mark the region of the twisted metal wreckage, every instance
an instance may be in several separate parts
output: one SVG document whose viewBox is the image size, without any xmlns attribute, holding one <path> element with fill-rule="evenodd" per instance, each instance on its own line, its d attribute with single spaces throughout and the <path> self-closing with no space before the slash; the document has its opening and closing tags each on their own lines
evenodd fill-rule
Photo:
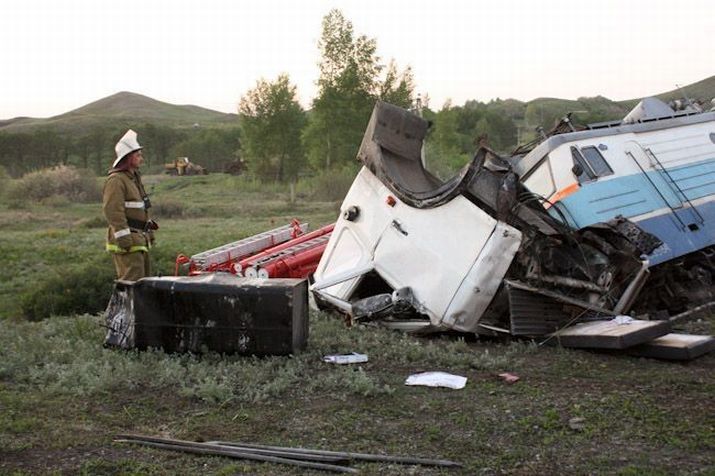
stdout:
<svg viewBox="0 0 715 476">
<path fill-rule="evenodd" d="M 421 148 L 429 125 L 426 120 L 387 103 L 377 103 L 357 156 L 364 165 L 343 202 L 342 212 L 315 275 L 314 293 L 320 302 L 350 315 L 356 321 L 381 320 L 385 325 L 427 331 L 452 330 L 482 334 L 505 332 L 515 335 L 536 336 L 547 334 L 575 321 L 622 314 L 630 310 L 648 275 L 647 262 L 641 259 L 663 243 L 623 217 L 575 230 L 564 217 L 550 215 L 540 197 L 528 191 L 507 161 L 484 146 L 479 148 L 471 162 L 444 184 L 425 169 Z"/>
<path fill-rule="evenodd" d="M 505 159 L 483 145 L 456 175 L 443 183 L 426 169 L 422 146 L 430 123 L 403 109 L 379 101 L 375 107 L 357 156 L 363 165 L 345 198 L 337 222 L 310 233 L 298 222 L 180 260 L 189 263 L 189 277 L 147 278 L 136 283 L 118 283 L 108 314 L 108 343 L 128 347 L 160 346 L 176 351 L 208 349 L 262 354 L 294 352 L 304 347 L 308 335 L 306 277 L 313 276 L 311 290 L 318 306 L 344 312 L 353 322 L 375 321 L 387 327 L 426 333 L 451 330 L 482 335 L 544 336 L 578 327 L 624 315 L 662 312 L 677 313 L 713 299 L 715 240 L 715 112 L 676 111 L 655 99 L 643 100 L 623 121 L 591 125 L 578 132 L 566 117 L 554 130 Z M 611 329 L 585 330 L 586 345 L 575 336 L 574 346 L 624 348 L 668 334 L 667 322 L 638 323 L 630 334 Z M 713 349 L 715 339 L 669 334 L 687 349 L 684 359 Z M 593 341 L 591 333 L 617 336 L 617 342 Z"/>
</svg>

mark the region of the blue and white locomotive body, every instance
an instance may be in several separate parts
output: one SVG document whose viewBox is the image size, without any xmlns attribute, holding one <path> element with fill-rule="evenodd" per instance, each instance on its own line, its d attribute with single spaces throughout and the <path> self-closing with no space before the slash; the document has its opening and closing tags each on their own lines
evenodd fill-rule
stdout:
<svg viewBox="0 0 715 476">
<path fill-rule="evenodd" d="M 655 103 L 659 114 L 637 118 L 590 129 L 551 136 L 525 155 L 513 161 L 514 170 L 528 188 L 546 199 L 545 205 L 553 215 L 560 215 L 574 228 L 582 228 L 620 216 L 626 217 L 659 238 L 664 243 L 647 257 L 651 267 L 715 246 L 715 112 L 693 113 L 677 113 L 663 103 Z M 651 105 L 657 100 L 649 99 Z"/>
</svg>

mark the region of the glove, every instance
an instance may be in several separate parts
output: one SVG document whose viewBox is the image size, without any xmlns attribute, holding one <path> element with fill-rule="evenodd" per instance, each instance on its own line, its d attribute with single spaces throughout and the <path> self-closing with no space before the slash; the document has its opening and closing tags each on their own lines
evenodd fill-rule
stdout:
<svg viewBox="0 0 715 476">
<path fill-rule="evenodd" d="M 153 231 L 149 231 L 147 234 L 149 242 L 150 245 L 153 246 L 155 245 L 155 235 Z"/>
<path fill-rule="evenodd" d="M 116 240 L 119 247 L 126 251 L 129 251 L 133 243 L 133 240 L 131 234 L 120 237 Z"/>
</svg>

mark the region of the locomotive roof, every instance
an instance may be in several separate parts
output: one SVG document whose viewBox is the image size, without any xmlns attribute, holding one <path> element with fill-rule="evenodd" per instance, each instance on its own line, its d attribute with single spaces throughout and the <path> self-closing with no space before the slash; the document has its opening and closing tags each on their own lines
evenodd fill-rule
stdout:
<svg viewBox="0 0 715 476">
<path fill-rule="evenodd" d="M 509 159 L 515 172 L 520 176 L 524 175 L 540 162 L 545 156 L 562 144 L 583 140 L 629 133 L 642 133 L 707 122 L 715 121 L 715 112 L 693 113 L 684 112 L 679 114 L 675 112 L 672 116 L 642 120 L 638 122 L 628 124 L 617 122 L 597 128 L 554 135 L 545 140 L 524 156 L 516 156 Z"/>
</svg>

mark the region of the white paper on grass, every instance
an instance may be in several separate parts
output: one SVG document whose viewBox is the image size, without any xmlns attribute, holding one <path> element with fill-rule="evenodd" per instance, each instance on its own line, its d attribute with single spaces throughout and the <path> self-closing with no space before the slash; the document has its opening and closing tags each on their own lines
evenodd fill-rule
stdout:
<svg viewBox="0 0 715 476">
<path fill-rule="evenodd" d="M 466 377 L 451 374 L 437 371 L 435 372 L 425 372 L 411 375 L 405 380 L 405 385 L 414 385 L 434 387 L 443 387 L 455 389 L 461 389 L 465 387 L 467 381 Z"/>
<path fill-rule="evenodd" d="M 323 361 L 328 363 L 341 364 L 361 363 L 368 362 L 368 356 L 365 354 L 360 354 L 354 352 L 350 354 L 336 355 L 327 355 L 323 357 Z"/>
</svg>

